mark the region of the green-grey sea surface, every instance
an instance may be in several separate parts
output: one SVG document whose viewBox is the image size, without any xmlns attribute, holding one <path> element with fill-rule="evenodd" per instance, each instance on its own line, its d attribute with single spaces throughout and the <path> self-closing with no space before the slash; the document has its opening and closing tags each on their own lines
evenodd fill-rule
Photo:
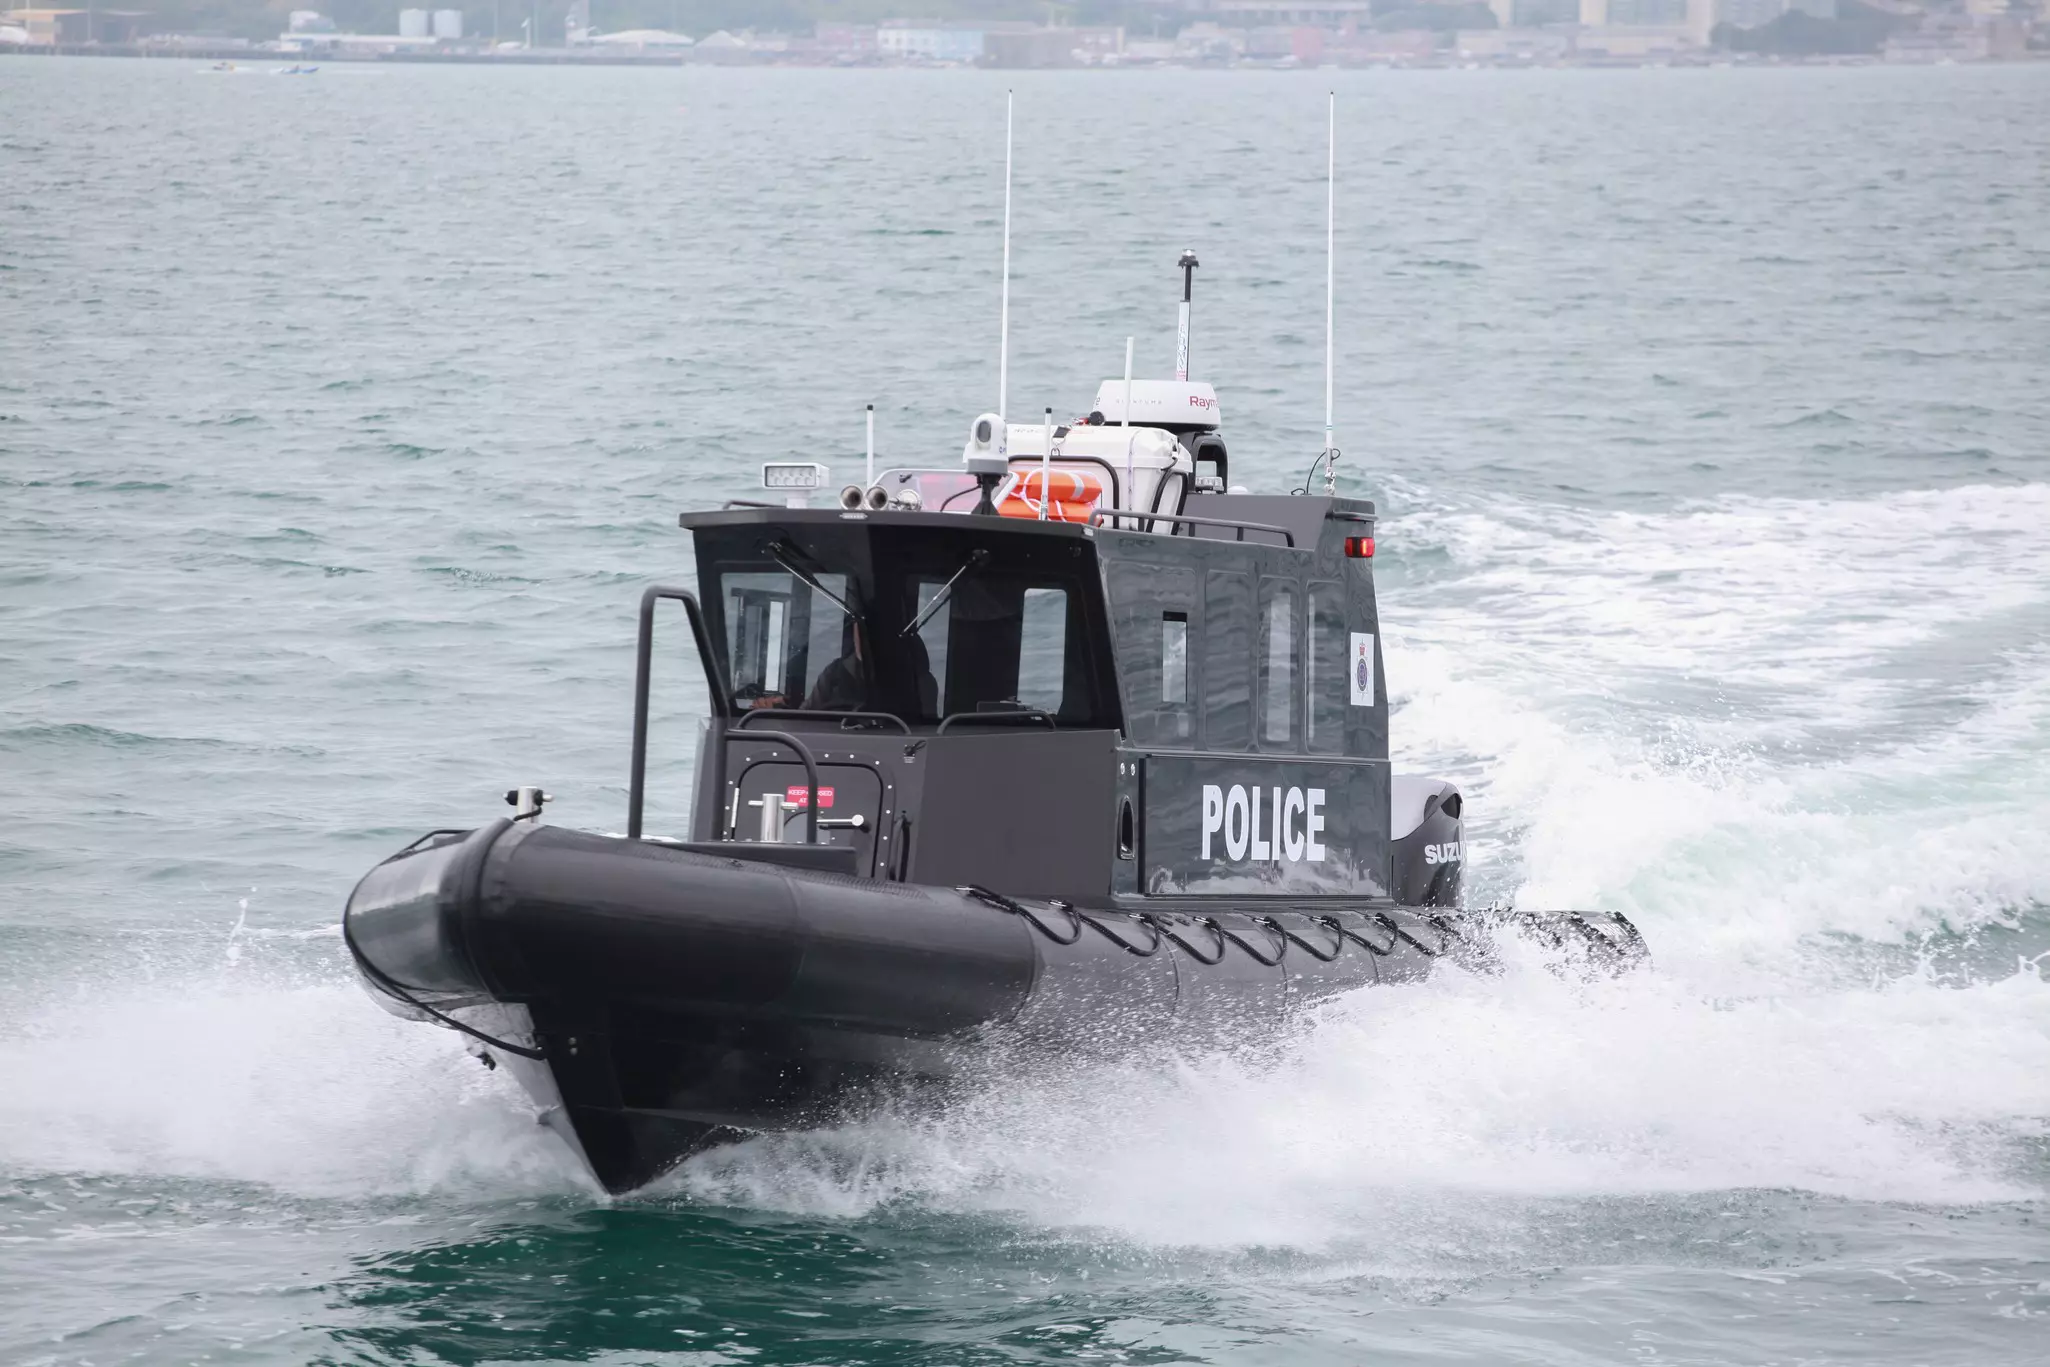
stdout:
<svg viewBox="0 0 2050 1367">
<path fill-rule="evenodd" d="M 30 1364 L 1860 1363 L 2023 1364 L 2050 1359 L 2050 64 L 2001 68 L 1309 73 L 991 73 L 330 67 L 301 78 L 173 62 L 0 59 L 0 1362 Z M 1532 961 L 1343 1000 L 1267 1053 L 1180 1057 L 1170 1039 L 1136 1040 L 1126 1063 L 994 1086 L 972 1104 L 710 1154 L 634 1200 L 600 1198 L 512 1087 L 441 1031 L 388 1017 L 351 981 L 336 924 L 354 878 L 426 828 L 488 820 L 512 784 L 544 784 L 559 823 L 622 829 L 634 610 L 642 586 L 690 576 L 678 511 L 749 493 L 762 459 L 817 458 L 852 478 L 871 401 L 886 461 L 948 463 L 996 391 L 1004 90 L 1018 95 L 1011 410 L 1077 415 L 1135 334 L 1141 375 L 1169 371 L 1178 253 L 1197 249 L 1194 371 L 1219 387 L 1235 476 L 1265 492 L 1293 486 L 1322 442 L 1324 92 L 1337 91 L 1339 481 L 1382 504 L 1378 566 L 1399 766 L 1456 778 L 1469 796 L 1473 898 L 1624 910 L 1651 940 L 1656 971 L 1595 988 Z M 655 740 L 658 825 L 682 810 L 697 695 L 685 657 L 666 654 Z"/>
</svg>

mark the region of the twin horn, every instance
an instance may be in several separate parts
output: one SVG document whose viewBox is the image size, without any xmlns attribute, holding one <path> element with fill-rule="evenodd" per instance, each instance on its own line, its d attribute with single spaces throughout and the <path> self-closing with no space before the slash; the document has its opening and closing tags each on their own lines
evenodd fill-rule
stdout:
<svg viewBox="0 0 2050 1367">
<path fill-rule="evenodd" d="M 841 489 L 839 501 L 842 508 L 851 511 L 866 509 L 872 511 L 882 511 L 892 507 L 890 494 L 880 485 L 864 490 L 860 485 L 850 484 Z"/>
</svg>

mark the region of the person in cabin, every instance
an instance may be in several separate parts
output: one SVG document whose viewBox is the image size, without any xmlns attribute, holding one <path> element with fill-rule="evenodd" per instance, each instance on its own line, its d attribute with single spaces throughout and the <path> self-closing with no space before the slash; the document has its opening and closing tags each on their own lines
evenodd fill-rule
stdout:
<svg viewBox="0 0 2050 1367">
<path fill-rule="evenodd" d="M 930 653 L 921 634 L 914 633 L 906 639 L 908 661 L 918 694 L 917 700 L 920 718 L 924 720 L 939 720 L 939 686 L 931 666 Z"/>
<path fill-rule="evenodd" d="M 859 624 L 851 615 L 843 620 L 841 655 L 822 669 L 803 704 L 805 710 L 828 711 L 860 711 L 867 707 L 869 683 Z"/>
</svg>

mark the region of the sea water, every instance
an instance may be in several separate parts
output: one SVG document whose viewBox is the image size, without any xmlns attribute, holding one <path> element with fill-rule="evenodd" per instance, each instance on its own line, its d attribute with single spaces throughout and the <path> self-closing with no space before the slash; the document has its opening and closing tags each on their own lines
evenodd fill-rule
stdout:
<svg viewBox="0 0 2050 1367">
<path fill-rule="evenodd" d="M 190 1363 L 2032 1363 L 2050 1359 L 2050 242 L 2050 68 L 1189 74 L 328 69 L 292 82 L 174 62 L 0 61 L 0 1278 L 0 1361 L 29 1364 Z M 1298 485 L 1321 443 L 1324 91 L 1339 91 L 1338 480 L 1382 507 L 1377 561 L 1398 767 L 1462 785 L 1473 900 L 1621 910 L 1645 930 L 1656 971 L 1589 986 L 1521 947 L 1495 979 L 1452 973 L 1331 1003 L 1275 1050 L 1193 1057 L 1144 1039 L 1120 1065 L 1000 1086 L 959 1107 L 709 1153 L 634 1200 L 601 1199 L 504 1075 L 483 1071 L 452 1035 L 385 1016 L 352 981 L 336 924 L 353 879 L 426 828 L 489 820 L 514 784 L 546 786 L 556 822 L 622 827 L 635 601 L 643 585 L 691 579 L 677 511 L 749 494 L 762 459 L 814 458 L 855 479 L 870 401 L 884 462 L 946 463 L 995 392 L 1005 86 L 1018 100 L 1011 407 L 1074 417 L 1135 335 L 1142 376 L 1171 366 L 1177 254 L 1197 250 L 1193 372 L 1219 387 L 1235 479 L 1272 493 Z M 659 665 L 652 822 L 681 821 L 699 696 L 681 631 Z"/>
</svg>

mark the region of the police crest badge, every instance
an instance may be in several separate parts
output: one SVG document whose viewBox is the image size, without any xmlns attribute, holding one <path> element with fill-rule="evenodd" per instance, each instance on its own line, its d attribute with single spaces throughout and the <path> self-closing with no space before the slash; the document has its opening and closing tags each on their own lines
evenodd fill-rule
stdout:
<svg viewBox="0 0 2050 1367">
<path fill-rule="evenodd" d="M 1375 696 L 1374 677 L 1375 659 L 1374 652 L 1375 636 L 1368 633 L 1350 633 L 1351 655 L 1347 672 L 1350 691 L 1350 703 L 1354 706 L 1372 706 Z"/>
</svg>

